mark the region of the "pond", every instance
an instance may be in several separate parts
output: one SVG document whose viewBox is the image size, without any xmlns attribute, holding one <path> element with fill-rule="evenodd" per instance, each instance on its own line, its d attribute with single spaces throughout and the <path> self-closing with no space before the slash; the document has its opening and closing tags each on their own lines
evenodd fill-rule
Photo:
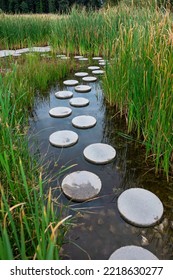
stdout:
<svg viewBox="0 0 173 280">
<path fill-rule="evenodd" d="M 97 75 L 97 81 L 92 83 L 82 81 L 82 78 L 75 76 L 75 73 L 81 71 L 91 73 L 87 66 L 92 65 L 87 61 L 81 61 L 83 68 L 76 62 L 76 68 L 73 74 L 66 78 L 78 80 L 82 84 L 91 86 L 91 92 L 81 93 L 75 91 L 73 86 L 67 86 L 63 85 L 63 81 L 57 81 L 57 85 L 51 87 L 44 100 L 36 98 L 34 110 L 30 119 L 29 140 L 31 152 L 37 155 L 39 161 L 43 164 L 48 164 L 48 169 L 45 170 L 45 177 L 50 179 L 46 187 L 48 189 L 50 186 L 54 191 L 54 196 L 58 198 L 58 202 L 64 206 L 64 210 L 67 215 L 72 214 L 73 217 L 71 229 L 65 237 L 65 243 L 61 251 L 62 259 L 82 260 L 86 259 L 101 260 L 108 259 L 113 252 L 122 246 L 131 245 L 141 246 L 150 251 L 160 259 L 173 259 L 173 186 L 172 182 L 168 183 L 162 176 L 155 176 L 153 166 L 145 162 L 145 149 L 141 144 L 129 137 L 122 137 L 126 132 L 126 124 L 124 118 L 120 119 L 116 114 L 115 109 L 109 108 L 105 101 L 101 85 L 101 75 Z M 142 188 L 152 192 L 158 196 L 162 202 L 164 207 L 164 212 L 162 220 L 155 226 L 142 228 L 131 225 L 122 218 L 117 208 L 117 200 L 120 194 L 127 189 L 136 187 Z M 66 175 L 79 170 L 85 170 L 95 173 L 100 179 L 102 183 L 102 187 L 100 193 L 89 201 L 85 202 L 71 202 L 62 192 L 60 186 L 63 179 Z M 86 160 L 83 155 L 84 149 L 89 145 L 94 143 L 105 143 L 111 145 L 116 151 L 116 156 L 114 160 L 104 165 L 96 165 Z M 67 148 L 61 148 L 50 145 L 49 138 L 52 133 L 61 130 L 71 130 L 77 133 L 79 137 L 78 142 L 74 145 Z M 73 91 L 73 97 L 83 97 L 89 99 L 89 105 L 81 108 L 71 106 L 68 99 L 59 99 L 55 97 L 55 93 L 64 90 Z M 94 127 L 86 129 L 82 129 L 72 126 L 72 118 L 85 114 L 92 116 L 96 119 L 97 123 Z M 64 118 L 54 118 L 49 115 L 49 110 L 57 106 L 69 107 L 73 111 L 70 115 Z M 71 166 L 72 167 L 63 174 L 62 170 Z M 98 65 L 97 61 L 91 61 L 93 65 Z"/>
</svg>

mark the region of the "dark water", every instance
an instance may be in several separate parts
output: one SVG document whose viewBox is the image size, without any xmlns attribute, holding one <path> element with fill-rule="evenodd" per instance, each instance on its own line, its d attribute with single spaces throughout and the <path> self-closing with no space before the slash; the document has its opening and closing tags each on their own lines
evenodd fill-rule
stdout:
<svg viewBox="0 0 173 280">
<path fill-rule="evenodd" d="M 65 243 L 61 252 L 64 259 L 108 259 L 112 252 L 122 246 L 129 245 L 137 245 L 142 246 L 152 252 L 160 259 L 173 259 L 173 186 L 172 182 L 168 183 L 164 178 L 155 176 L 154 171 L 149 164 L 145 162 L 145 150 L 140 144 L 129 139 L 122 137 L 118 132 L 126 132 L 125 120 L 121 119 L 114 115 L 115 111 L 107 107 L 104 102 L 101 86 L 101 81 L 88 84 L 92 86 L 92 92 L 81 94 L 74 91 L 73 87 L 64 87 L 64 89 L 72 90 L 75 98 L 80 96 L 88 98 L 90 102 L 89 106 L 81 108 L 74 108 L 69 105 L 69 100 L 60 100 L 55 98 L 54 93 L 59 90 L 63 89 L 62 83 L 52 87 L 44 101 L 37 99 L 33 116 L 30 120 L 30 136 L 31 152 L 37 154 L 39 160 L 42 159 L 42 164 L 47 164 L 48 168 L 45 172 L 45 177 L 51 179 L 47 187 L 51 186 L 54 190 L 54 196 L 58 196 L 58 202 L 69 207 L 64 212 L 73 215 L 73 225 L 71 230 L 65 237 Z M 151 191 L 159 197 L 164 205 L 164 215 L 159 225 L 149 228 L 139 228 L 131 225 L 124 221 L 119 214 L 117 208 L 117 199 L 120 193 L 125 190 L 133 187 L 140 187 Z M 99 176 L 102 182 L 102 189 L 98 197 L 88 202 L 82 203 L 71 202 L 62 194 L 59 186 L 64 176 L 77 170 L 87 170 L 93 172 Z M 116 149 L 117 153 L 116 159 L 112 162 L 106 165 L 95 165 L 86 161 L 83 156 L 83 151 L 86 146 L 95 142 L 100 142 L 110 144 Z M 52 132 L 67 129 L 75 131 L 79 136 L 79 140 L 77 144 L 68 148 L 58 148 L 54 147 L 49 144 L 49 137 Z M 72 118 L 82 114 L 94 116 L 97 120 L 96 126 L 86 130 L 74 128 L 71 123 Z M 72 108 L 72 115 L 66 118 L 61 119 L 49 117 L 49 109 L 57 106 L 68 106 Z M 71 166 L 75 165 L 64 173 L 59 174 L 63 169 Z M 83 81 L 79 77 L 78 81 Z"/>
</svg>

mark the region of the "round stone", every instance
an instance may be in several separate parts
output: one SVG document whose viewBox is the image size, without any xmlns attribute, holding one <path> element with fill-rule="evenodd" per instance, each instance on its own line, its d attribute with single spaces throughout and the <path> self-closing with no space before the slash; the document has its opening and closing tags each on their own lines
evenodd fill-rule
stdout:
<svg viewBox="0 0 173 280">
<path fill-rule="evenodd" d="M 88 61 L 88 58 L 82 57 L 78 59 L 80 60 L 78 61 Z"/>
<path fill-rule="evenodd" d="M 79 77 L 83 77 L 88 76 L 88 73 L 86 72 L 78 72 L 74 74 L 76 75 L 75 76 Z"/>
<path fill-rule="evenodd" d="M 89 161 L 96 164 L 105 164 L 111 161 L 115 158 L 116 154 L 116 153 L 115 149 L 111 146 L 107 144 L 99 143 L 94 143 L 96 144 L 92 144 L 86 147 L 83 152 L 85 158 Z"/>
<path fill-rule="evenodd" d="M 49 140 L 52 145 L 58 147 L 68 147 L 74 145 L 78 140 L 78 136 L 75 132 L 67 130 L 61 130 L 63 131 L 58 131 L 53 133 L 53 134 L 50 135 Z"/>
<path fill-rule="evenodd" d="M 83 93 L 91 91 L 91 87 L 87 85 L 79 85 L 75 87 L 75 91 Z"/>
<path fill-rule="evenodd" d="M 63 83 L 64 85 L 69 86 L 74 86 L 78 84 L 79 82 L 76 80 L 65 80 Z"/>
<path fill-rule="evenodd" d="M 61 118 L 69 116 L 72 112 L 72 110 L 70 108 L 66 107 L 54 107 L 56 108 L 52 108 L 49 112 L 50 116 L 54 117 Z"/>
<path fill-rule="evenodd" d="M 103 70 L 96 70 L 92 71 L 92 73 L 97 75 L 102 74 L 104 74 L 105 71 Z"/>
<path fill-rule="evenodd" d="M 101 68 L 98 66 L 89 66 L 88 69 L 91 70 L 99 70 Z"/>
<path fill-rule="evenodd" d="M 110 260 L 158 260 L 158 259 L 154 254 L 147 250 L 141 247 L 137 246 L 129 245 L 131 246 L 125 246 L 118 249 L 114 252 L 112 254 L 109 259 Z"/>
<path fill-rule="evenodd" d="M 158 197 L 156 195 L 149 191 L 141 188 L 132 188 L 123 192 L 119 197 L 117 203 L 118 209 L 123 218 L 129 222 L 130 223 L 136 226 L 147 227 L 156 224 L 161 218 L 163 214 L 163 207 L 162 203 Z"/>
<path fill-rule="evenodd" d="M 78 171 L 70 174 L 65 177 L 62 182 L 61 186 L 63 191 L 66 196 L 73 200 L 78 201 L 84 201 L 90 199 L 94 197 L 100 192 L 101 188 L 101 181 L 99 177 L 93 173 L 86 171 Z"/>
<path fill-rule="evenodd" d="M 89 104 L 89 100 L 85 98 L 80 97 L 78 98 L 74 98 L 70 99 L 69 103 L 70 103 L 71 106 L 78 107 L 83 107 L 88 105 Z"/>
<path fill-rule="evenodd" d="M 73 126 L 74 126 L 78 128 L 84 128 L 82 129 L 90 128 L 94 126 L 95 126 L 96 122 L 96 119 L 94 117 L 85 115 L 80 115 L 82 116 L 78 116 L 72 119 L 72 122 Z"/>
<path fill-rule="evenodd" d="M 69 91 L 59 91 L 55 93 L 56 98 L 63 99 L 67 99 L 72 97 L 73 96 L 73 92 Z"/>
<path fill-rule="evenodd" d="M 88 77 L 83 77 L 82 80 L 86 82 L 95 82 L 97 79 L 97 77 L 91 76 L 86 76 Z"/>
<path fill-rule="evenodd" d="M 79 59 L 83 58 L 83 56 L 79 55 L 74 56 L 75 59 Z"/>
<path fill-rule="evenodd" d="M 93 60 L 101 60 L 103 58 L 101 57 L 93 57 Z"/>
</svg>

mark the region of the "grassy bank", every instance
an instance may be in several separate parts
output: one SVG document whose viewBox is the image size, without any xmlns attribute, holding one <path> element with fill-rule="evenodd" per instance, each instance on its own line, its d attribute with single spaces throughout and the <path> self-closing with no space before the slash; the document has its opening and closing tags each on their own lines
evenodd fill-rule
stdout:
<svg viewBox="0 0 173 280">
<path fill-rule="evenodd" d="M 3 77 L 1 77 L 0 100 L 1 115 L 0 138 L 0 214 L 0 259 L 60 259 L 59 253 L 68 225 L 65 221 L 61 208 L 55 209 L 52 197 L 51 190 L 47 195 L 43 191 L 44 185 L 48 183 L 43 180 L 43 175 L 44 169 L 38 165 L 36 161 L 29 152 L 26 134 L 28 126 L 28 114 L 33 106 L 34 96 L 36 91 L 47 89 L 48 84 L 65 76 L 69 70 L 68 64 L 42 61 L 42 68 L 40 68 L 40 59 L 36 56 L 27 57 L 20 65 L 15 63 L 11 65 L 11 70 Z"/>
</svg>

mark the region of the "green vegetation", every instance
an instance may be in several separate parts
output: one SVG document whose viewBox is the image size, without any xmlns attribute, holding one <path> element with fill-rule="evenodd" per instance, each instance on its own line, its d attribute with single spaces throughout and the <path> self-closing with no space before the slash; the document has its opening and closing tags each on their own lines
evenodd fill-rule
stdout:
<svg viewBox="0 0 173 280">
<path fill-rule="evenodd" d="M 63 207 L 59 206 L 57 210 L 54 206 L 51 190 L 47 195 L 43 191 L 44 185 L 49 183 L 43 180 L 43 170 L 29 153 L 27 140 L 28 114 L 33 105 L 34 97 L 36 90 L 45 90 L 48 86 L 48 82 L 51 83 L 56 80 L 62 79 L 70 69 L 67 65 L 63 63 L 42 61 L 42 67 L 40 67 L 41 60 L 35 55 L 33 56 L 27 56 L 21 65 L 17 64 L 13 65 L 11 71 L 6 74 L 1 80 L 0 99 L 1 117 L 0 136 L 0 203 L 1 207 L 0 214 L 0 259 L 60 259 L 59 253 L 68 225 L 63 218 Z"/>
</svg>

